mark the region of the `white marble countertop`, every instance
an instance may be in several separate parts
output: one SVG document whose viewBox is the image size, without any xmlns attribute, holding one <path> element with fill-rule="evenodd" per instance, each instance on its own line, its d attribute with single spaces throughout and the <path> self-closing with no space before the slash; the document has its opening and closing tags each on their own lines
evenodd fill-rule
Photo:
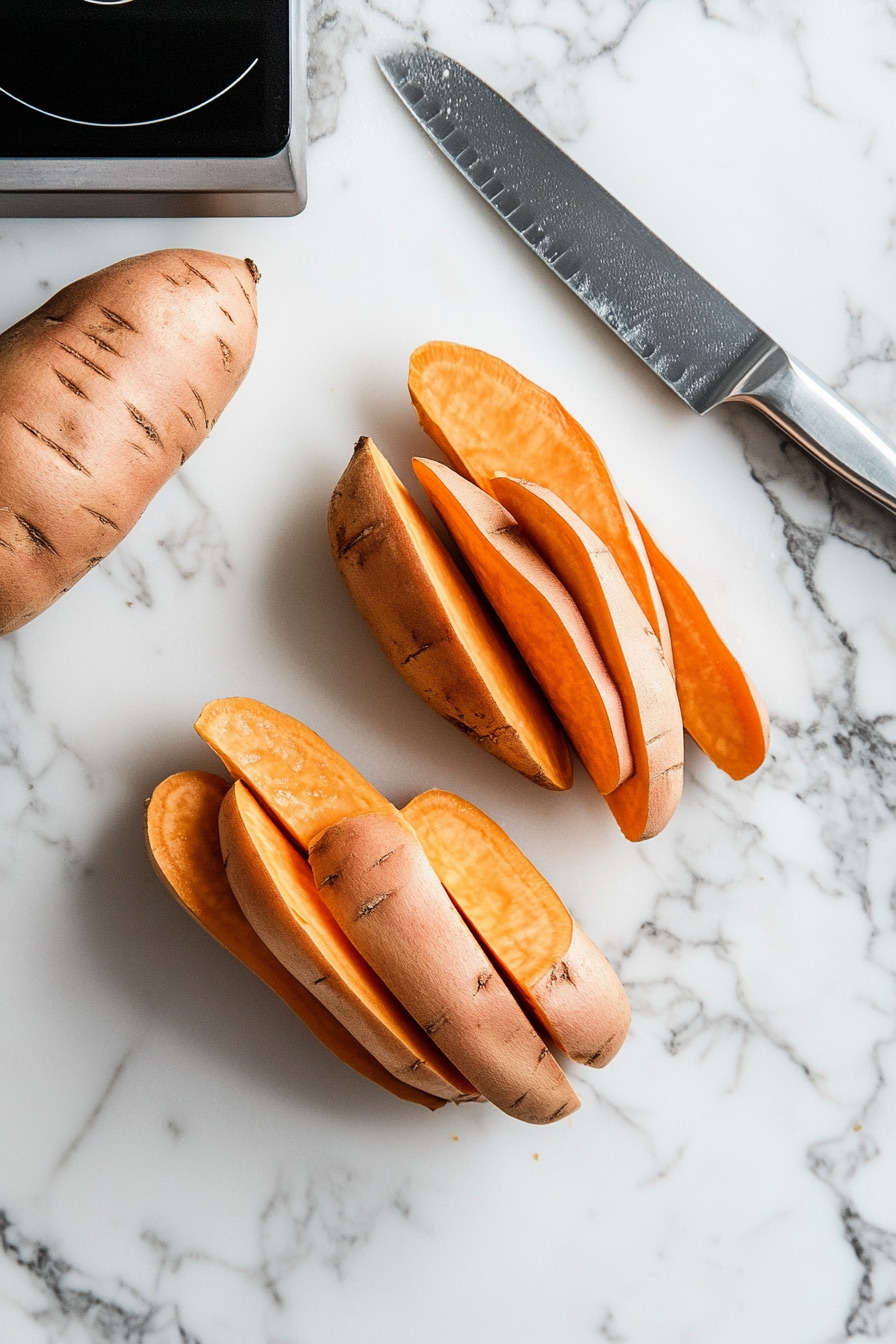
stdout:
<svg viewBox="0 0 896 1344">
<path fill-rule="evenodd" d="M 309 15 L 312 134 L 308 212 L 293 221 L 14 221 L 0 225 L 0 326 L 7 326 L 67 281 L 128 254 L 180 244 L 252 256 L 261 268 L 261 341 L 250 378 L 206 444 L 109 561 L 35 623 L 0 643 L 0 1340 L 7 1344 L 352 1344 L 563 1339 L 566 1344 L 830 1344 L 850 1338 L 896 1340 L 896 525 L 745 411 L 692 416 L 513 239 L 414 127 L 372 64 L 375 46 L 423 36 L 494 83 L 754 319 L 891 434 L 896 430 L 896 12 L 889 0 L 347 0 L 334 8 L 314 0 Z M 343 590 L 325 540 L 325 503 L 359 433 L 369 433 L 404 474 L 411 454 L 430 451 L 404 389 L 409 351 L 435 336 L 485 347 L 555 392 L 597 437 L 626 493 L 691 580 L 766 698 L 773 720 L 771 760 L 756 778 L 735 785 L 691 749 L 682 807 L 662 837 L 630 847 L 584 779 L 567 795 L 545 794 L 477 751 L 417 700 L 380 656 Z M 395 1101 L 332 1060 L 280 1002 L 185 917 L 154 879 L 142 849 L 142 800 L 167 772 L 214 763 L 190 726 L 205 700 L 230 693 L 260 697 L 313 725 L 398 803 L 433 784 L 463 793 L 498 818 L 548 875 L 619 969 L 634 1004 L 631 1039 L 606 1072 L 571 1069 L 584 1104 L 572 1121 L 533 1131 L 484 1106 L 431 1114 Z"/>
</svg>

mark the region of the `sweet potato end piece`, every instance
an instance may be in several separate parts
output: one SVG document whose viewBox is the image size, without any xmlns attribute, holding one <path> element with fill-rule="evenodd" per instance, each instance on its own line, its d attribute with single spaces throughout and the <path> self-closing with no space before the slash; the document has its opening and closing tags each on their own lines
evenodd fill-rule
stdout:
<svg viewBox="0 0 896 1344">
<path fill-rule="evenodd" d="M 625 1040 L 629 1028 L 631 1015 L 629 1000 L 617 975 L 605 957 L 575 921 L 572 936 L 564 956 L 529 990 L 528 998 L 539 1019 L 544 1022 L 554 1043 L 574 1061 L 593 1067 L 603 1067 L 615 1057 Z"/>
<path fill-rule="evenodd" d="M 327 521 L 333 555 L 350 595 L 390 662 L 417 694 L 482 748 L 543 787 L 560 790 L 572 786 L 572 768 L 562 731 L 521 658 L 474 592 L 385 458 L 369 438 L 361 437 L 332 497 Z"/>
</svg>

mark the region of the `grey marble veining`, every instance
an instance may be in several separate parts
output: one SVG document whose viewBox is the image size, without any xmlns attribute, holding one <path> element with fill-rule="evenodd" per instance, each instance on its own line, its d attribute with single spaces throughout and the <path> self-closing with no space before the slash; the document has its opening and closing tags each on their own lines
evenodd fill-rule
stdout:
<svg viewBox="0 0 896 1344">
<path fill-rule="evenodd" d="M 896 14 L 887 0 L 459 0 L 348 0 L 307 10 L 312 139 L 308 212 L 294 221 L 8 221 L 0 235 L 0 324 L 7 326 L 68 280 L 124 255 L 180 242 L 254 257 L 261 269 L 259 354 L 248 381 L 206 444 L 109 560 L 34 625 L 0 642 L 0 1211 L 0 1340 L 13 1344 L 302 1344 L 563 1338 L 573 1344 L 831 1344 L 896 1337 L 896 524 L 743 409 L 693 417 L 531 260 L 413 127 L 375 69 L 372 51 L 410 39 L 433 42 L 494 84 L 723 292 L 892 435 L 896 429 Z M 357 435 L 369 432 L 407 479 L 410 456 L 430 452 L 403 389 L 410 349 L 439 336 L 496 352 L 556 393 L 596 436 L 627 495 L 689 578 L 763 693 L 773 718 L 771 759 L 758 775 L 735 785 L 689 748 L 684 802 L 666 833 L 639 848 L 625 844 L 583 777 L 568 795 L 546 795 L 480 754 L 420 704 L 387 666 L 351 608 L 329 556 L 322 517 Z M 167 772 L 216 765 L 189 726 L 207 698 L 251 694 L 305 718 L 398 803 L 434 784 L 468 795 L 515 835 L 620 970 L 634 1006 L 631 1039 L 607 1071 L 570 1069 L 583 1108 L 570 1122 L 535 1132 L 482 1107 L 428 1113 L 398 1103 L 332 1061 L 283 1006 L 180 914 L 154 878 L 142 853 L 142 799 Z"/>
</svg>

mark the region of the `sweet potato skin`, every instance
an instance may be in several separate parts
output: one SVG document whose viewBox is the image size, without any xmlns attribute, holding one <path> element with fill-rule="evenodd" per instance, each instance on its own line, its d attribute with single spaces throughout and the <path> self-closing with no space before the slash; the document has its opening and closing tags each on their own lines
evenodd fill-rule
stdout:
<svg viewBox="0 0 896 1344">
<path fill-rule="evenodd" d="M 313 840 L 308 857 L 322 898 L 357 948 L 436 1043 L 485 1097 L 514 1118 L 545 1125 L 572 1113 L 580 1104 L 565 1077 L 452 904 L 415 837 L 401 826 L 399 819 L 369 813 L 339 821 Z"/>
<path fill-rule="evenodd" d="M 361 437 L 332 497 L 327 519 L 333 555 L 351 597 L 386 656 L 408 684 L 423 700 L 482 748 L 545 788 L 562 789 L 572 786 L 572 767 L 562 732 L 534 680 L 493 617 L 477 597 L 410 496 L 370 439 Z"/>
<path fill-rule="evenodd" d="M 73 283 L 0 336 L 0 635 L 18 629 L 46 608 L 109 553 L 132 527 L 159 488 L 199 446 L 240 384 L 253 358 L 257 328 L 255 263 L 182 248 L 130 258 Z"/>
</svg>

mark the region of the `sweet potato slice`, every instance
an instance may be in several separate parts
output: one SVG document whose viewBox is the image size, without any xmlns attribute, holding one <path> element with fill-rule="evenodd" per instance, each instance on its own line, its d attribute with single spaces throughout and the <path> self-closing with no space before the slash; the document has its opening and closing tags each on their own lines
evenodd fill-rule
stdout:
<svg viewBox="0 0 896 1344">
<path fill-rule="evenodd" d="M 508 511 L 492 496 L 441 464 L 414 458 L 413 468 L 436 509 L 441 515 L 480 584 L 548 698 L 600 793 L 609 794 L 631 775 L 633 767 L 620 697 L 578 609 L 566 589 L 528 542 Z"/>
<path fill-rule="evenodd" d="M 334 558 L 355 604 L 392 665 L 427 703 L 484 749 L 538 784 L 551 789 L 566 789 L 572 784 L 572 767 L 563 733 L 525 665 L 461 573 L 392 468 L 369 438 L 361 438 L 333 494 L 327 519 Z"/>
<path fill-rule="evenodd" d="M 689 584 L 661 551 L 637 519 L 666 609 L 676 653 L 677 684 L 684 726 L 708 757 L 735 780 L 749 776 L 763 763 L 769 746 L 769 721 L 767 711 L 755 687 L 718 634 Z"/>
<path fill-rule="evenodd" d="M 402 811 L 414 829 L 432 867 L 471 928 L 541 1024 L 551 1041 L 574 1061 L 601 1068 L 614 1057 L 626 1037 L 631 1013 L 626 993 L 608 961 L 571 916 L 556 892 L 497 824 L 469 802 L 442 790 L 430 790 L 414 798 Z"/>
<path fill-rule="evenodd" d="M 308 863 L 283 834 L 246 787 L 238 780 L 222 802 L 219 817 L 220 841 L 228 879 L 243 912 L 256 933 L 293 976 L 396 1078 L 444 1100 L 470 1099 L 476 1092 L 424 1033 L 345 936 L 318 895 Z"/>
<path fill-rule="evenodd" d="M 416 837 L 395 818 L 369 813 L 336 822 L 313 841 L 308 855 L 318 889 L 342 928 L 426 1031 L 486 1097 L 512 1117 L 544 1125 L 574 1112 L 579 1103 L 567 1080 L 451 902 Z"/>
<path fill-rule="evenodd" d="M 569 591 L 580 610 L 621 696 L 635 768 L 633 775 L 606 799 L 625 837 L 635 842 L 656 835 L 667 824 L 680 800 L 683 780 L 683 740 L 682 717 L 675 685 L 658 640 L 605 544 L 560 498 L 544 487 L 506 477 L 492 481 L 494 493 L 514 516 L 524 532 Z"/>
<path fill-rule="evenodd" d="M 218 835 L 218 813 L 229 784 L 219 776 L 203 772 L 184 772 L 169 777 L 155 789 L 146 809 L 146 838 L 151 862 L 162 882 L 187 912 L 212 936 L 276 993 L 330 1051 L 355 1071 L 401 1099 L 437 1109 L 445 1102 L 396 1078 L 375 1059 L 327 1009 L 292 976 L 257 935 L 237 903 L 226 876 Z"/>
<path fill-rule="evenodd" d="M 289 716 L 251 699 L 236 697 L 212 701 L 205 706 L 194 728 L 216 752 L 233 776 L 247 783 L 304 852 L 311 838 L 326 826 L 352 812 L 369 811 L 398 815 L 396 810 L 363 776 L 311 729 Z"/>
<path fill-rule="evenodd" d="M 553 490 L 600 536 L 611 551 L 637 601 L 660 640 L 671 668 L 673 660 L 668 630 L 658 593 L 639 535 L 595 442 L 557 400 L 503 361 L 476 349 L 438 340 L 419 347 L 411 356 L 408 387 L 423 429 L 443 449 L 452 465 L 488 492 L 492 478 L 501 473 L 528 480 Z"/>
</svg>

